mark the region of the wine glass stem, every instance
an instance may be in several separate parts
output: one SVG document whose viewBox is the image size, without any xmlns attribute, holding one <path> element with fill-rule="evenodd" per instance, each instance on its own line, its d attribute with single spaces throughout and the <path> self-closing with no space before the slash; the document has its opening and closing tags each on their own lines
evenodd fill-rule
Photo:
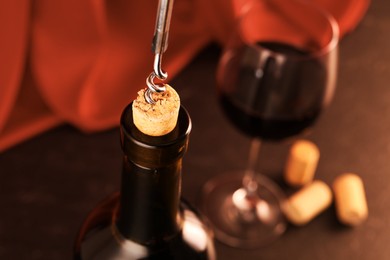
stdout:
<svg viewBox="0 0 390 260">
<path fill-rule="evenodd" d="M 258 162 L 259 154 L 261 146 L 261 140 L 258 138 L 253 138 L 251 142 L 247 167 L 245 174 L 243 178 L 243 187 L 249 197 L 257 196 L 256 193 L 257 195 L 258 184 L 255 177 L 256 177 L 256 169 Z"/>
</svg>

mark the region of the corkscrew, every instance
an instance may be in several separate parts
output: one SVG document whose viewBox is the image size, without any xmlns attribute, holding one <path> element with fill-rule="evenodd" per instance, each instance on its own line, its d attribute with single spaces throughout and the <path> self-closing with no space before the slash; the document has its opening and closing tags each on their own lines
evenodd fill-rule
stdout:
<svg viewBox="0 0 390 260">
<path fill-rule="evenodd" d="M 147 89 L 145 92 L 145 99 L 149 104 L 153 104 L 156 102 L 153 100 L 152 93 L 155 92 L 164 92 L 166 89 L 163 83 L 156 83 L 153 81 L 157 78 L 163 81 L 167 79 L 168 73 L 162 70 L 161 66 L 163 53 L 165 52 L 168 46 L 168 39 L 169 29 L 171 17 L 173 6 L 173 0 L 159 0 L 159 3 L 157 11 L 156 23 L 154 36 L 152 42 L 152 50 L 154 54 L 154 58 L 153 71 L 146 79 Z"/>
</svg>

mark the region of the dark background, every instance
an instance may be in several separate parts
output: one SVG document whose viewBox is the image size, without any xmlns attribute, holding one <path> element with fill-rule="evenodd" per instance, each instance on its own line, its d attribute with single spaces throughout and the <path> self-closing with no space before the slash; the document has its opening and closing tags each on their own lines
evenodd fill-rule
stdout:
<svg viewBox="0 0 390 260">
<path fill-rule="evenodd" d="M 338 174 L 349 171 L 358 173 L 365 182 L 370 213 L 368 221 L 355 228 L 346 228 L 336 221 L 334 205 L 303 228 L 290 227 L 280 239 L 266 248 L 248 251 L 235 249 L 216 243 L 219 259 L 380 259 L 390 259 L 390 88 L 388 80 L 390 75 L 390 1 L 377 0 L 372 2 L 368 13 L 356 30 L 341 41 L 338 84 L 334 100 L 319 120 L 310 135 L 304 137 L 315 142 L 320 147 L 321 157 L 316 177 L 330 184 Z M 69 126 L 61 126 L 4 152 L 0 156 L 0 259 L 71 259 L 73 240 L 80 225 L 87 213 L 96 203 L 119 187 L 121 164 L 121 154 L 118 129 L 95 134 L 86 135 Z M 249 140 L 236 131 L 226 120 L 218 106 L 215 96 L 214 76 L 220 50 L 214 45 L 206 49 L 178 76 L 171 83 L 178 91 L 193 120 L 193 127 L 189 150 L 184 160 L 183 185 L 183 195 L 196 206 L 201 188 L 207 179 L 226 171 L 245 168 Z M 262 151 L 262 171 L 283 185 L 280 180 L 290 142 L 267 144 Z"/>
</svg>

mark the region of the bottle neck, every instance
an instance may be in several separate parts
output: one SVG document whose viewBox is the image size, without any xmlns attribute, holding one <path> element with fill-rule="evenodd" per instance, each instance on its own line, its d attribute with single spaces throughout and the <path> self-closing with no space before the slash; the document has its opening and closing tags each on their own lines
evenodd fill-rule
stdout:
<svg viewBox="0 0 390 260">
<path fill-rule="evenodd" d="M 117 224 L 119 232 L 126 238 L 142 244 L 155 244 L 174 236 L 181 230 L 181 220 L 179 208 L 180 198 L 181 176 L 181 159 L 170 165 L 158 168 L 143 168 L 130 161 L 125 155 L 122 174 L 122 182 L 120 202 L 120 209 Z"/>
<path fill-rule="evenodd" d="M 124 111 L 121 118 L 121 144 L 124 156 L 119 214 L 117 220 L 117 227 L 122 236 L 141 244 L 147 245 L 156 244 L 177 234 L 181 228 L 181 219 L 179 207 L 180 199 L 182 158 L 187 148 L 189 134 L 191 129 L 191 120 L 186 110 L 182 107 L 180 108 L 177 125 L 173 131 L 167 135 L 156 137 L 146 135 L 140 132 L 134 125 L 132 115 L 132 108 L 131 103 Z"/>
</svg>

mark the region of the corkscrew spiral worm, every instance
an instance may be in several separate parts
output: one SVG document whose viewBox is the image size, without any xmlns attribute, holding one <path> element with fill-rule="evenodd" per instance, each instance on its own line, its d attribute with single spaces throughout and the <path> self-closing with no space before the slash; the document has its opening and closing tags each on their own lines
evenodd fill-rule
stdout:
<svg viewBox="0 0 390 260">
<path fill-rule="evenodd" d="M 155 54 L 154 58 L 153 71 L 146 79 L 147 89 L 145 92 L 145 99 L 148 103 L 153 104 L 155 103 L 152 96 L 153 92 L 164 92 L 166 89 L 163 83 L 155 83 L 153 79 L 157 78 L 162 81 L 166 80 L 168 76 L 167 72 L 163 71 L 161 67 L 162 57 L 168 46 L 168 36 L 171 17 L 173 6 L 173 0 L 160 0 L 158 6 L 155 31 L 152 43 L 152 50 Z"/>
</svg>

